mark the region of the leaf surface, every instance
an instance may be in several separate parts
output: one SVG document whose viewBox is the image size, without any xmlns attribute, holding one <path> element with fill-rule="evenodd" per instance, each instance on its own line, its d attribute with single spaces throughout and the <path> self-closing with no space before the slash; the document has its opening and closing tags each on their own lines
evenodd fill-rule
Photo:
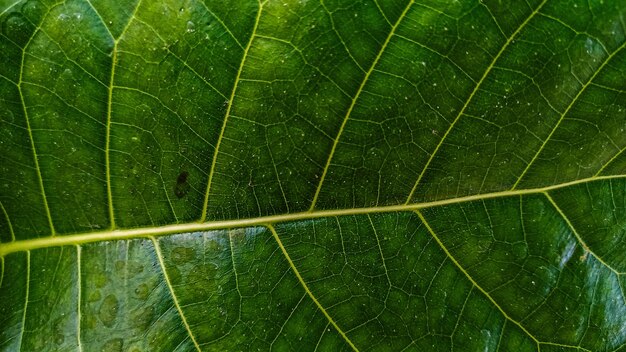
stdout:
<svg viewBox="0 0 626 352">
<path fill-rule="evenodd" d="M 626 52 L 626 5 L 619 1 L 544 1 L 284 0 L 189 0 L 183 1 L 31 0 L 0 2 L 0 351 L 207 351 L 220 350 L 527 351 L 617 351 L 626 347 Z"/>
</svg>

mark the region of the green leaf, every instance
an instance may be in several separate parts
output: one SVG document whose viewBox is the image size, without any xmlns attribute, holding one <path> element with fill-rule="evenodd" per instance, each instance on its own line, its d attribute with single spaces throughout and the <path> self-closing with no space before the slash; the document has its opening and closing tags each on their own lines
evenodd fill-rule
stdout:
<svg viewBox="0 0 626 352">
<path fill-rule="evenodd" d="M 0 351 L 252 351 L 256 350 L 491 351 L 626 351 L 626 3 L 618 0 L 439 1 L 433 0 L 184 0 L 65 0 L 0 0 Z"/>
</svg>

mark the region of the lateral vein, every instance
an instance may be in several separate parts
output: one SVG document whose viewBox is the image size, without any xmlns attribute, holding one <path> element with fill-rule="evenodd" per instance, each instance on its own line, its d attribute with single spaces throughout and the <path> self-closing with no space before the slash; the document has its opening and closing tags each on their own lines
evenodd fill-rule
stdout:
<svg viewBox="0 0 626 352">
<path fill-rule="evenodd" d="M 157 239 L 153 237 L 149 237 L 152 242 L 153 243 L 158 261 L 162 270 L 166 285 L 169 291 L 178 314 L 181 319 L 184 326 L 197 351 L 200 352 L 201 349 L 194 335 L 193 334 L 185 316 L 183 313 L 182 308 L 175 293 L 165 266 L 163 254 L 162 253 Z"/>
<path fill-rule="evenodd" d="M 411 0 L 407 5 L 402 13 L 392 27 L 385 41 L 381 47 L 375 59 L 366 73 L 348 109 L 337 134 L 335 138 L 324 168 L 310 207 L 309 211 L 313 211 L 318 199 L 333 157 L 338 145 L 340 138 L 356 104 L 370 76 L 374 70 L 387 47 L 397 28 L 404 18 L 414 3 L 414 0 Z"/>
<path fill-rule="evenodd" d="M 528 23 L 539 11 L 548 0 L 544 0 L 517 29 L 511 35 L 493 59 L 472 91 L 459 112 L 442 137 L 430 156 L 419 175 L 408 196 L 405 204 L 408 204 L 411 200 L 417 188 L 426 172 L 429 168 L 431 163 L 451 131 L 459 120 L 482 85 L 483 82 L 495 66 L 496 63 L 501 56 L 521 31 Z"/>
<path fill-rule="evenodd" d="M 531 167 L 537 159 L 553 136 L 556 131 L 561 124 L 565 117 L 578 100 L 579 98 L 596 77 L 611 60 L 614 56 L 626 47 L 626 40 L 623 44 L 607 57 L 589 79 L 581 88 L 563 112 L 547 137 L 543 142 L 514 184 L 511 189 L 515 189 L 520 183 Z M 598 173 L 602 171 L 604 167 L 601 168 Z"/>
<path fill-rule="evenodd" d="M 136 5 L 131 16 L 117 39 L 112 36 L 113 41 L 111 73 L 109 79 L 107 99 L 107 119 L 106 126 L 105 159 L 105 173 L 107 189 L 108 212 L 111 230 L 115 228 L 115 220 L 113 202 L 111 180 L 110 151 L 110 143 L 112 115 L 112 105 L 115 75 L 117 63 L 118 45 L 121 39 L 125 34 L 136 15 L 141 3 L 141 0 L 139 0 Z"/>
<path fill-rule="evenodd" d="M 241 75 L 250 49 L 256 35 L 264 3 L 259 2 L 259 7 L 251 35 L 247 44 L 244 50 L 242 58 L 228 102 L 223 124 L 214 150 L 211 166 L 209 173 L 202 211 L 201 217 L 199 221 L 201 223 L 205 221 L 207 216 L 209 196 L 213 177 L 215 172 L 219 150 L 222 141 L 224 136 L 229 117 L 230 117 L 233 104 L 238 85 L 241 80 Z"/>
<path fill-rule="evenodd" d="M 321 304 L 313 294 L 299 272 L 296 267 L 274 228 L 271 224 L 268 224 L 267 227 L 269 229 L 290 266 L 306 293 L 324 315 L 330 323 L 336 330 L 344 339 L 350 346 L 353 350 L 358 352 L 359 350 L 332 318 L 327 311 Z"/>
</svg>

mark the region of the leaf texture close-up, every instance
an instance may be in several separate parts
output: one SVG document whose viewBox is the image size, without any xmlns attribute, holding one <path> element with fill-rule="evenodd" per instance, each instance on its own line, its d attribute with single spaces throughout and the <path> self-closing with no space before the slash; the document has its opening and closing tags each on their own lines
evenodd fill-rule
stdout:
<svg viewBox="0 0 626 352">
<path fill-rule="evenodd" d="M 615 0 L 0 0 L 0 351 L 626 351 L 626 1 Z"/>
</svg>

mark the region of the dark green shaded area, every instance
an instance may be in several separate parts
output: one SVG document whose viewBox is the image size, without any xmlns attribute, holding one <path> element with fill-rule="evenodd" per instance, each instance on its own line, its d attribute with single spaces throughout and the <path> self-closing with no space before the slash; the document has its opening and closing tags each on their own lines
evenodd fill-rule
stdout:
<svg viewBox="0 0 626 352">
<path fill-rule="evenodd" d="M 0 347 L 4 351 L 19 350 L 23 327 L 24 305 L 29 287 L 28 259 L 29 253 L 23 252 L 7 256 L 2 258 L 0 262 L 0 267 L 2 280 L 0 283 L 0 296 L 2 304 L 0 306 L 0 328 Z"/>
</svg>

